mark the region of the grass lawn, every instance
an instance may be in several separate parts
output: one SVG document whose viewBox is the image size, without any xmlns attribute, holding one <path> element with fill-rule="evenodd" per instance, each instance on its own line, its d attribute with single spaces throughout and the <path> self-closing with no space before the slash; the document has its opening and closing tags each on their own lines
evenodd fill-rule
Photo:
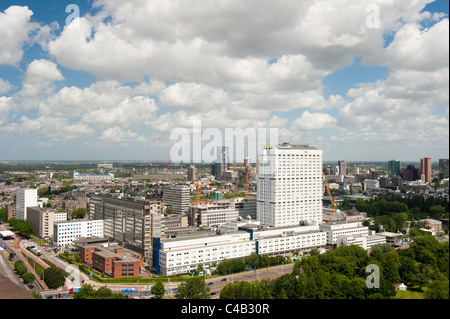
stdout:
<svg viewBox="0 0 450 319">
<path fill-rule="evenodd" d="M 425 299 L 425 292 L 427 289 L 426 287 L 421 288 L 425 291 L 422 292 L 416 291 L 418 290 L 417 287 L 408 287 L 406 291 L 402 291 L 398 290 L 396 296 L 392 298 L 395 299 Z"/>
<path fill-rule="evenodd" d="M 28 262 L 34 269 L 37 275 L 41 277 L 43 272 L 44 272 L 45 268 L 40 265 L 40 264 L 36 262 L 30 257 L 26 255 L 25 256 Z"/>
</svg>

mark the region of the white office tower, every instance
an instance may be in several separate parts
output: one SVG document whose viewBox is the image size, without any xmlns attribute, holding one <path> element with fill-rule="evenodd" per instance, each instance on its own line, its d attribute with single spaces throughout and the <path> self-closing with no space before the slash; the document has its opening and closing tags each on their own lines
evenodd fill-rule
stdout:
<svg viewBox="0 0 450 319">
<path fill-rule="evenodd" d="M 27 207 L 33 207 L 38 206 L 37 199 L 38 196 L 37 189 L 23 189 L 19 188 L 16 192 L 16 216 L 18 220 L 26 220 L 27 216 Z"/>
<path fill-rule="evenodd" d="M 323 151 L 308 145 L 293 145 L 286 143 L 279 145 L 266 147 L 259 151 L 258 158 L 257 216 L 262 225 L 273 227 L 279 227 L 299 225 L 316 225 L 322 221 L 322 202 L 323 180 L 322 174 L 323 166 Z"/>
</svg>

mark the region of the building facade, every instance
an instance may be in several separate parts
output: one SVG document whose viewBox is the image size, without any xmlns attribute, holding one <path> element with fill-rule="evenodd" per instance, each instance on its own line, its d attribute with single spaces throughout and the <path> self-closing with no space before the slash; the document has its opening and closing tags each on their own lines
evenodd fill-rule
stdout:
<svg viewBox="0 0 450 319">
<path fill-rule="evenodd" d="M 197 168 L 193 165 L 192 165 L 188 168 L 187 172 L 187 176 L 189 181 L 196 181 L 197 177 Z"/>
<path fill-rule="evenodd" d="M 16 218 L 20 220 L 26 220 L 27 218 L 27 208 L 29 207 L 33 207 L 38 206 L 37 199 L 37 189 L 25 189 L 19 188 L 16 192 Z"/>
<path fill-rule="evenodd" d="M 217 159 L 215 164 L 214 165 L 214 170 L 213 174 L 215 177 L 215 179 L 219 181 L 223 179 L 223 175 L 226 170 L 228 169 L 229 159 L 229 151 L 228 147 L 218 147 L 217 150 Z"/>
<path fill-rule="evenodd" d="M 91 220 L 104 220 L 104 236 L 115 241 L 126 248 L 131 249 L 143 255 L 151 244 L 151 238 L 161 236 L 161 223 L 163 204 L 159 201 L 153 201 L 141 200 L 129 197 L 117 196 L 110 194 L 99 194 L 91 197 L 89 203 L 89 208 L 88 213 Z"/>
<path fill-rule="evenodd" d="M 79 237 L 90 237 L 94 236 L 99 237 L 103 237 L 104 227 L 104 220 L 71 220 L 69 221 L 62 221 L 54 223 L 53 240 L 54 245 L 61 247 L 74 245 L 74 240 Z"/>
<path fill-rule="evenodd" d="M 320 229 L 324 231 L 327 235 L 327 245 L 336 245 L 338 241 L 338 236 L 354 236 L 358 237 L 363 236 L 369 236 L 369 227 L 363 226 L 361 222 L 340 223 L 331 222 L 329 223 L 325 223 L 320 225 Z"/>
<path fill-rule="evenodd" d="M 400 177 L 401 166 L 401 162 L 397 160 L 392 160 L 388 162 L 388 178 L 391 179 L 395 177 Z"/>
<path fill-rule="evenodd" d="M 123 247 L 113 246 L 103 247 L 105 246 L 94 246 L 88 245 L 86 246 L 78 246 L 83 263 L 102 273 L 102 275 L 106 275 L 112 278 L 122 278 L 139 277 L 141 267 L 143 266 L 142 255 L 135 252 L 124 249 Z"/>
<path fill-rule="evenodd" d="M 439 179 L 445 179 L 449 178 L 449 159 L 439 159 Z"/>
<path fill-rule="evenodd" d="M 424 158 L 420 160 L 420 169 L 422 177 L 421 179 L 425 182 L 430 183 L 431 181 L 432 165 L 431 160 L 433 159 L 429 158 Z"/>
<path fill-rule="evenodd" d="M 75 172 L 73 176 L 73 180 L 76 181 L 97 181 L 114 180 L 115 177 L 114 174 L 103 174 L 99 175 L 89 174 L 80 174 Z"/>
<path fill-rule="evenodd" d="M 259 152 L 258 163 L 257 206 L 257 219 L 264 225 L 275 227 L 298 225 L 313 225 L 322 221 L 322 199 L 323 185 L 322 168 L 323 162 L 322 151 L 307 145 L 293 145 L 285 143 L 281 145 L 266 147 Z"/>
<path fill-rule="evenodd" d="M 67 213 L 62 212 L 58 212 L 52 209 L 47 209 L 39 207 L 27 207 L 27 221 L 31 223 L 33 227 L 34 231 L 34 235 L 40 238 L 48 240 L 52 238 L 54 234 L 54 222 L 67 221 Z"/>
<path fill-rule="evenodd" d="M 163 200 L 166 207 L 170 209 L 172 213 L 181 214 L 187 212 L 189 208 L 190 200 L 190 188 L 185 185 L 169 185 L 164 187 L 163 194 Z"/>
</svg>

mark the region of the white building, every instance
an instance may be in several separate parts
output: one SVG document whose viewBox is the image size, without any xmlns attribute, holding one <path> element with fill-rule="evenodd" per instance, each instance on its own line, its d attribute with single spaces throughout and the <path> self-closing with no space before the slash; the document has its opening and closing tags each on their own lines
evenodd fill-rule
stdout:
<svg viewBox="0 0 450 319">
<path fill-rule="evenodd" d="M 33 207 L 38 206 L 37 199 L 38 198 L 37 193 L 38 195 L 37 189 L 25 189 L 19 188 L 16 192 L 16 218 L 19 220 L 26 220 L 27 218 L 27 208 L 29 207 Z"/>
<path fill-rule="evenodd" d="M 257 231 L 253 233 L 253 237 L 257 242 L 256 249 L 256 253 L 264 255 L 272 255 L 285 254 L 294 251 L 303 251 L 326 246 L 327 237 L 327 233 L 320 230 L 318 226 L 301 226 L 299 227 L 290 227 Z"/>
<path fill-rule="evenodd" d="M 322 221 L 322 201 L 323 181 L 322 172 L 323 160 L 322 151 L 307 145 L 293 145 L 285 143 L 277 146 L 268 146 L 259 151 L 258 163 L 257 210 L 257 218 L 264 225 L 276 227 L 299 225 L 316 225 Z"/>
<path fill-rule="evenodd" d="M 380 188 L 379 182 L 378 180 L 366 179 L 365 179 L 363 183 L 365 192 L 366 191 L 369 190 L 375 190 L 379 188 Z"/>
<path fill-rule="evenodd" d="M 242 258 L 251 254 L 256 248 L 256 242 L 250 239 L 250 233 L 244 231 L 234 232 L 234 233 L 217 236 L 212 236 L 204 235 L 181 239 L 166 239 L 161 241 L 159 249 L 149 251 L 150 254 L 149 259 L 154 261 L 154 265 L 158 273 L 164 276 L 188 272 L 196 268 L 198 264 L 202 264 L 203 266 L 207 266 L 215 262 L 219 262 L 225 259 L 229 259 Z"/>
<path fill-rule="evenodd" d="M 349 235 L 342 235 L 337 237 L 337 244 L 336 242 L 337 247 L 344 246 L 356 245 L 361 247 L 367 250 L 371 248 L 373 246 L 379 244 L 385 244 L 386 242 L 386 237 L 378 235 L 361 236 Z"/>
<path fill-rule="evenodd" d="M 69 221 L 54 222 L 53 244 L 57 246 L 68 246 L 73 245 L 73 240 L 79 237 L 90 237 L 94 236 L 99 237 L 103 237 L 104 233 L 104 227 L 103 220 L 73 220 Z"/>
<path fill-rule="evenodd" d="M 75 172 L 73 176 L 74 181 L 78 181 L 82 180 L 87 181 L 95 181 L 114 180 L 115 177 L 113 173 L 107 174 L 96 175 L 92 174 L 80 174 L 76 172 Z"/>
<path fill-rule="evenodd" d="M 361 222 L 346 223 L 331 222 L 325 223 L 320 225 L 320 229 L 327 233 L 327 245 L 336 245 L 338 242 L 338 236 L 369 236 L 369 228 L 366 226 L 362 226 Z"/>
<path fill-rule="evenodd" d="M 206 267 L 214 263 L 232 259 L 243 258 L 253 253 L 264 255 L 275 255 L 282 254 L 294 251 L 301 251 L 324 247 L 326 244 L 326 233 L 319 230 L 318 226 L 304 226 L 276 228 L 265 230 L 258 230 L 258 227 L 252 229 L 241 225 L 241 230 L 219 235 L 215 233 L 206 234 L 170 239 L 159 239 L 148 252 L 148 259 L 154 266 L 158 274 L 165 275 L 181 274 L 196 269 L 199 263 Z"/>
</svg>

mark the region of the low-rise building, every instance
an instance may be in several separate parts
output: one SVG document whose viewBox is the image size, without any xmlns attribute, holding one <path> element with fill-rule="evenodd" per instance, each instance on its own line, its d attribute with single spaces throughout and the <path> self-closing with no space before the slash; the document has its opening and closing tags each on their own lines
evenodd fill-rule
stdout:
<svg viewBox="0 0 450 319">
<path fill-rule="evenodd" d="M 71 220 L 67 221 L 55 222 L 54 226 L 53 243 L 54 245 L 62 247 L 65 246 L 70 246 L 74 245 L 74 240 L 79 237 L 93 237 L 91 236 L 104 237 L 104 220 Z"/>
<path fill-rule="evenodd" d="M 442 223 L 443 222 L 432 219 L 425 219 L 421 220 L 418 220 L 417 223 L 421 225 L 423 228 L 432 230 L 432 231 L 436 233 L 438 232 L 442 232 L 443 230 Z"/>
<path fill-rule="evenodd" d="M 349 235 L 356 236 L 369 236 L 369 229 L 367 226 L 363 226 L 361 222 L 352 222 L 348 223 L 344 222 L 330 222 L 328 223 L 320 224 L 320 229 L 327 233 L 327 245 L 336 245 L 338 241 L 338 236 L 345 236 Z"/>
<path fill-rule="evenodd" d="M 54 234 L 54 224 L 57 222 L 67 221 L 67 213 L 63 212 L 58 212 L 53 209 L 43 208 L 38 206 L 34 207 L 27 207 L 27 220 L 33 227 L 35 237 L 36 236 L 43 239 L 48 240 L 52 238 Z"/>
<path fill-rule="evenodd" d="M 247 225 L 243 224 L 237 229 L 220 229 L 215 232 L 206 232 L 182 235 L 170 239 L 154 238 L 153 244 L 148 253 L 149 264 L 161 275 L 170 275 L 190 272 L 201 264 L 205 267 L 224 260 L 243 258 L 253 253 L 264 255 L 276 255 L 296 251 L 303 251 L 326 246 L 326 233 L 321 231 L 318 226 L 281 227 L 265 229 L 258 225 Z"/>
<path fill-rule="evenodd" d="M 81 260 L 89 266 L 105 275 L 115 278 L 138 277 L 140 273 L 140 270 L 143 265 L 142 256 L 137 253 L 119 246 L 109 246 L 105 247 L 103 246 L 81 245 L 79 247 Z"/>
<path fill-rule="evenodd" d="M 337 237 L 337 247 L 344 246 L 356 245 L 363 248 L 364 249 L 368 250 L 369 249 L 373 246 L 378 244 L 382 244 L 386 243 L 386 237 L 378 235 L 374 234 L 376 235 L 361 236 L 347 235 L 342 235 Z"/>
</svg>

